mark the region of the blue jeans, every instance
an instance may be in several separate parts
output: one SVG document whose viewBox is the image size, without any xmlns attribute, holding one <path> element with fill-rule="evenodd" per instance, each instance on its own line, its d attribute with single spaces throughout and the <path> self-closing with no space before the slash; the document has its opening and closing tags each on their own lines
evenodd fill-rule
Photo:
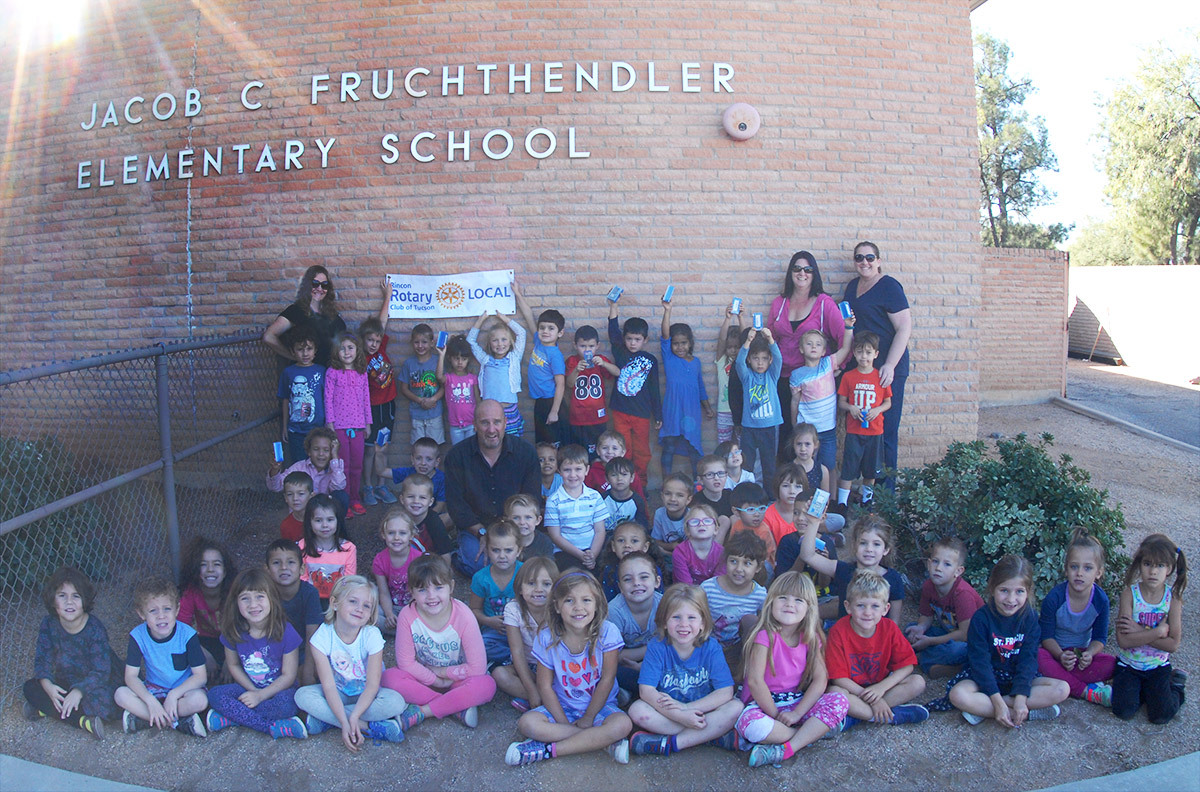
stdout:
<svg viewBox="0 0 1200 792">
<path fill-rule="evenodd" d="M 892 393 L 891 407 L 883 415 L 883 463 L 886 469 L 896 469 L 898 465 L 898 433 L 902 415 L 906 377 L 895 377 L 891 385 Z M 889 473 L 885 473 L 883 484 L 890 490 L 895 490 L 895 477 Z"/>
<path fill-rule="evenodd" d="M 458 542 L 459 546 L 452 556 L 452 564 L 459 572 L 470 578 L 488 563 L 486 556 L 481 556 L 480 549 L 480 538 L 469 531 L 463 530 L 458 533 Z"/>
<path fill-rule="evenodd" d="M 835 488 L 837 479 L 836 469 L 837 445 L 837 433 L 836 428 L 828 431 L 818 433 L 818 440 L 819 444 L 815 460 L 818 464 L 823 465 L 829 470 L 832 478 L 830 486 Z"/>
<path fill-rule="evenodd" d="M 313 717 L 329 725 L 339 728 L 338 721 L 325 697 L 322 685 L 316 684 L 299 688 L 294 695 L 295 705 Z M 397 716 L 406 708 L 406 702 L 399 692 L 381 686 L 374 699 L 361 716 L 368 723 L 383 720 Z M 349 696 L 339 690 L 338 693 L 348 717 L 358 700 L 359 696 Z"/>
<path fill-rule="evenodd" d="M 963 641 L 949 641 L 944 643 L 926 648 L 918 653 L 918 662 L 921 670 L 927 673 L 933 665 L 953 665 L 962 666 L 966 664 L 967 658 L 967 644 Z M 949 632 L 939 624 L 933 624 L 926 630 L 926 636 L 935 637 L 947 634 Z"/>
<path fill-rule="evenodd" d="M 485 626 L 481 631 L 487 659 L 489 666 L 503 665 L 508 664 L 512 661 L 511 651 L 506 634 Z"/>
</svg>

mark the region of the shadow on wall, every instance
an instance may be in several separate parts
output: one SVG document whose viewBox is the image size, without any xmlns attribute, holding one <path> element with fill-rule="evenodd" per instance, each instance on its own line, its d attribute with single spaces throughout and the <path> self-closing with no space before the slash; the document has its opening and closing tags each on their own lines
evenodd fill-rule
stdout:
<svg viewBox="0 0 1200 792">
<path fill-rule="evenodd" d="M 1122 356 L 1111 336 L 1100 320 L 1084 300 L 1077 298 L 1068 319 L 1068 356 L 1092 361 L 1096 360 L 1117 365 L 1123 365 Z"/>
</svg>

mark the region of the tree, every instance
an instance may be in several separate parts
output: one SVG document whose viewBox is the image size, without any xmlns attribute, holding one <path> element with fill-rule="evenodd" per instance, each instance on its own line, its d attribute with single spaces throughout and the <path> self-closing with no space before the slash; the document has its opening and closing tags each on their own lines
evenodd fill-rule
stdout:
<svg viewBox="0 0 1200 792">
<path fill-rule="evenodd" d="M 1050 147 L 1045 122 L 1039 117 L 1032 117 L 1021 107 L 1034 88 L 1030 78 L 1014 78 L 1007 74 L 1011 53 L 1007 44 L 986 34 L 975 37 L 977 110 L 980 150 L 981 220 L 984 245 L 998 247 L 1053 247 L 1064 239 L 1070 229 L 1057 224 L 1046 229 L 1026 221 L 1031 210 L 1050 202 L 1055 196 L 1039 182 L 1039 172 L 1057 170 L 1057 161 Z"/>
<path fill-rule="evenodd" d="M 1200 239 L 1196 238 L 1200 218 L 1200 57 L 1194 48 L 1180 56 L 1163 49 L 1151 51 L 1135 76 L 1118 88 L 1105 107 L 1105 120 L 1101 135 L 1106 144 L 1105 165 L 1108 179 L 1107 194 L 1129 245 L 1131 258 L 1166 264 L 1200 264 Z M 1200 34 L 1195 45 L 1200 48 Z"/>
</svg>

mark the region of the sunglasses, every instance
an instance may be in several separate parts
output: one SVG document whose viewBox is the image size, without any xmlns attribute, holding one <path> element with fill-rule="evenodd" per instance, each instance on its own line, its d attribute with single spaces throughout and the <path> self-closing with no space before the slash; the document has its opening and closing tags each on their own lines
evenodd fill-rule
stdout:
<svg viewBox="0 0 1200 792">
<path fill-rule="evenodd" d="M 854 259 L 855 263 L 861 263 L 865 261 L 869 263 L 872 263 L 877 260 L 878 257 L 874 254 L 855 254 Z"/>
<path fill-rule="evenodd" d="M 704 518 L 693 518 L 686 521 L 686 525 L 689 527 L 693 527 L 710 526 L 715 524 L 715 521 L 711 518 L 706 517 Z"/>
<path fill-rule="evenodd" d="M 814 267 L 806 265 L 804 266 L 794 266 L 790 269 L 792 273 L 801 273 L 812 274 L 814 271 Z"/>
<path fill-rule="evenodd" d="M 751 514 L 764 514 L 768 507 L 765 505 L 759 505 L 761 506 L 747 507 L 736 507 L 735 510 Z"/>
<path fill-rule="evenodd" d="M 311 286 L 311 288 L 315 290 L 318 289 L 326 291 L 331 287 L 329 281 L 321 281 L 313 280 Z"/>
</svg>

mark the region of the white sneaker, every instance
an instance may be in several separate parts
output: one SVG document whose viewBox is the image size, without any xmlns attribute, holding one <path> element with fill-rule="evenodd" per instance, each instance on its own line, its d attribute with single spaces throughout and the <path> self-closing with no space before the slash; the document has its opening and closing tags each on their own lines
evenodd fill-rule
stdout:
<svg viewBox="0 0 1200 792">
<path fill-rule="evenodd" d="M 973 725 L 978 725 L 984 721 L 984 717 L 973 714 L 966 711 L 962 711 L 963 718 L 969 723 Z"/>
<path fill-rule="evenodd" d="M 629 743 L 628 739 L 621 739 L 621 740 L 608 746 L 606 750 L 613 759 L 618 763 L 624 765 L 629 763 Z"/>
</svg>

